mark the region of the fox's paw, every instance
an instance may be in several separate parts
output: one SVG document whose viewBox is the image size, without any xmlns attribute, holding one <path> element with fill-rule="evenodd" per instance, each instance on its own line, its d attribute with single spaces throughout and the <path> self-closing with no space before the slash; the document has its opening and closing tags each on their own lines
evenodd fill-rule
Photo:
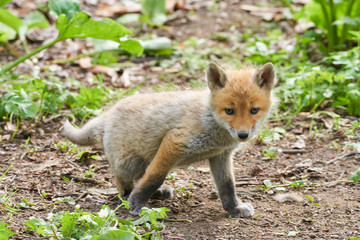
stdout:
<svg viewBox="0 0 360 240">
<path fill-rule="evenodd" d="M 151 197 L 153 199 L 158 199 L 160 200 L 169 199 L 173 197 L 173 188 L 169 187 L 165 186 L 167 187 L 161 187 L 158 189 L 156 191 Z"/>
<path fill-rule="evenodd" d="M 140 202 L 135 199 L 130 195 L 129 199 L 128 200 L 130 203 L 130 209 L 129 213 L 132 215 L 137 216 L 139 216 L 140 213 L 143 206 L 144 208 L 145 204 L 145 203 Z"/>
<path fill-rule="evenodd" d="M 254 214 L 254 209 L 250 203 L 239 203 L 233 210 L 229 211 L 229 212 L 231 216 L 236 218 L 241 217 L 245 218 L 250 217 Z"/>
</svg>

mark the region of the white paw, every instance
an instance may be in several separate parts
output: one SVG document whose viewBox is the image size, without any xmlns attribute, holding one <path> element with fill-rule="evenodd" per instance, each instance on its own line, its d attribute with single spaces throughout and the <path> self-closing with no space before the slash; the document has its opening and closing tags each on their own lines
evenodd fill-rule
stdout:
<svg viewBox="0 0 360 240">
<path fill-rule="evenodd" d="M 239 217 L 247 218 L 252 216 L 254 213 L 254 209 L 250 203 L 240 203 L 230 212 L 231 216 L 236 218 Z"/>
</svg>

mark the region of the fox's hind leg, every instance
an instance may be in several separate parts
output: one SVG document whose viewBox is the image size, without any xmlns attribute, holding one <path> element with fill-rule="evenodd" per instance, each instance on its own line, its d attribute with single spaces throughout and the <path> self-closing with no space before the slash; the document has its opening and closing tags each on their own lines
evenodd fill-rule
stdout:
<svg viewBox="0 0 360 240">
<path fill-rule="evenodd" d="M 166 177 L 168 173 L 178 160 L 179 156 L 182 151 L 181 146 L 183 146 L 181 137 L 181 133 L 172 132 L 167 134 L 163 139 L 157 152 L 154 158 L 149 165 L 146 170 L 144 174 L 130 195 L 129 200 L 131 204 L 131 209 L 130 213 L 137 216 L 140 212 L 142 207 L 146 205 L 147 202 L 150 198 L 159 188 L 162 184 Z M 172 193 L 169 191 L 165 191 L 165 193 Z"/>
<path fill-rule="evenodd" d="M 162 186 L 156 190 L 151 197 L 151 199 L 158 199 L 160 200 L 169 199 L 173 197 L 173 188 L 166 186 Z"/>
<path fill-rule="evenodd" d="M 115 176 L 116 180 L 116 187 L 121 197 L 125 197 L 129 195 L 131 195 L 130 194 L 134 187 L 133 182 L 132 180 L 124 181 L 124 179 L 120 177 Z"/>
</svg>

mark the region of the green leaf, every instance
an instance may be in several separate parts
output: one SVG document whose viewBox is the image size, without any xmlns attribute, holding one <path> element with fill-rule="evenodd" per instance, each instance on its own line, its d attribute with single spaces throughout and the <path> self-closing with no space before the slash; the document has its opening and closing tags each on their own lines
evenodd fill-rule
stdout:
<svg viewBox="0 0 360 240">
<path fill-rule="evenodd" d="M 306 195 L 304 196 L 311 202 L 309 203 L 313 203 L 314 199 L 312 196 Z"/>
<path fill-rule="evenodd" d="M 172 44 L 170 39 L 165 37 L 162 37 L 158 38 L 148 40 L 142 41 L 141 40 L 141 44 L 144 48 L 144 51 L 146 55 L 147 55 L 168 56 L 172 54 Z"/>
<path fill-rule="evenodd" d="M 19 32 L 19 36 L 22 41 L 25 41 L 25 37 L 28 30 L 35 27 L 42 28 L 46 28 L 50 25 L 49 24 L 46 18 L 43 14 L 38 11 L 33 11 L 35 12 L 30 12 L 24 19 L 23 21 L 24 25 L 20 27 Z"/>
<path fill-rule="evenodd" d="M 59 16 L 62 14 L 64 14 L 65 15 L 67 19 L 71 19 L 75 13 L 83 12 L 81 11 L 80 5 L 77 1 L 69 0 L 49 0 L 49 9 L 53 12 L 58 16 Z"/>
<path fill-rule="evenodd" d="M 51 228 L 51 224 L 44 221 L 44 220 L 33 218 L 35 219 L 28 220 L 23 223 L 25 225 L 29 227 L 24 231 L 34 231 L 39 234 L 43 236 L 52 236 L 53 234 Z"/>
<path fill-rule="evenodd" d="M 49 25 L 49 23 L 46 18 L 41 12 L 37 11 L 32 11 L 34 12 L 30 12 L 23 20 L 24 25 L 26 25 L 28 29 L 35 28 L 33 27 L 43 28 L 47 28 Z"/>
<path fill-rule="evenodd" d="M 141 44 L 138 41 L 134 40 L 128 40 L 124 41 L 120 41 L 120 43 L 119 47 L 123 49 L 131 54 L 137 54 L 135 55 L 140 56 L 143 52 L 143 48 Z"/>
<path fill-rule="evenodd" d="M 4 96 L 1 100 L 0 105 L 0 115 L 4 115 L 4 113 L 13 114 L 21 117 L 22 118 L 33 118 L 36 114 L 38 110 L 38 107 L 35 102 L 32 102 L 27 95 L 22 89 L 20 92 L 16 91 L 9 92 L 6 94 Z"/>
<path fill-rule="evenodd" d="M 142 6 L 142 12 L 143 14 L 146 18 L 148 23 L 153 25 L 160 26 L 164 24 L 166 22 L 167 18 L 166 13 L 165 0 L 145 0 L 145 1 Z"/>
<path fill-rule="evenodd" d="M 69 38 L 86 38 L 90 37 L 99 39 L 112 40 L 120 43 L 120 47 L 122 47 L 127 51 L 134 54 L 141 54 L 143 50 L 142 46 L 134 40 L 127 40 L 123 41 L 119 39 L 131 33 L 128 29 L 112 20 L 113 19 L 105 18 L 100 21 L 96 21 L 92 19 L 89 15 L 83 12 L 79 13 L 75 13 L 73 17 L 69 21 L 64 15 L 60 15 L 56 23 L 56 28 L 60 31 L 58 39 L 63 40 Z"/>
<path fill-rule="evenodd" d="M 131 23 L 139 22 L 140 18 L 140 14 L 136 13 L 128 13 L 130 14 L 125 14 L 116 19 L 116 23 L 117 22 L 123 25 Z"/>
<path fill-rule="evenodd" d="M 23 24 L 20 18 L 12 14 L 9 10 L 5 9 L 0 9 L 0 22 L 1 22 L 7 25 L 13 29 L 18 33 L 19 31 L 19 29 Z"/>
<path fill-rule="evenodd" d="M 17 235 L 18 234 L 13 232 L 7 228 L 8 224 L 5 223 L 0 221 L 0 239 L 5 240 L 9 239 L 9 237 L 13 235 Z"/>
<path fill-rule="evenodd" d="M 102 104 L 106 95 L 103 89 L 99 88 L 91 88 L 81 87 L 79 95 L 76 96 L 76 101 L 75 101 L 73 106 L 71 107 L 79 107 L 86 106 L 87 108 L 94 109 L 98 109 L 102 107 Z"/>
<path fill-rule="evenodd" d="M 0 23 L 0 42 L 5 42 L 9 40 L 15 39 L 16 35 L 16 31 L 12 28 L 9 26 L 1 22 Z"/>
<path fill-rule="evenodd" d="M 105 234 L 99 236 L 95 236 L 90 239 L 91 240 L 134 240 L 141 239 L 141 236 L 133 232 L 121 230 L 114 230 L 110 231 Z"/>
<path fill-rule="evenodd" d="M 130 34 L 129 30 L 123 26 L 118 24 L 114 20 L 107 18 L 102 19 L 104 20 L 98 21 L 92 20 L 90 16 L 84 12 L 80 12 L 75 14 L 68 22 L 64 15 L 60 15 L 56 24 L 56 28 L 60 31 L 59 37 L 58 38 L 62 40 L 69 38 L 85 38 L 89 37 L 116 41 L 118 42 L 120 38 Z"/>
<path fill-rule="evenodd" d="M 360 168 L 350 176 L 349 177 L 348 179 L 351 180 L 355 182 L 360 182 Z"/>
<path fill-rule="evenodd" d="M 12 1 L 13 0 L 1 0 L 0 3 L 0 8 L 4 7 L 5 5 Z"/>
</svg>

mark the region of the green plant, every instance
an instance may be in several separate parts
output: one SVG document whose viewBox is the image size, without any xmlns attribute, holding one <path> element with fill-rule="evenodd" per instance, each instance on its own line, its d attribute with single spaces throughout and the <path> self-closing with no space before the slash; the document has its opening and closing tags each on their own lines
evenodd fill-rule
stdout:
<svg viewBox="0 0 360 240">
<path fill-rule="evenodd" d="M 178 199 L 179 198 L 186 198 L 186 199 L 194 196 L 192 192 L 192 190 L 193 184 L 189 184 L 189 188 L 183 187 L 178 188 L 174 189 L 174 192 Z"/>
<path fill-rule="evenodd" d="M 96 165 L 95 164 L 91 164 L 89 167 L 88 171 L 83 175 L 84 177 L 89 178 L 93 178 L 95 174 L 92 170 L 95 166 L 96 168 Z"/>
<path fill-rule="evenodd" d="M 327 45 L 327 52 L 331 52 L 338 49 L 344 48 L 346 45 L 351 46 L 351 43 L 345 42 L 350 40 L 349 35 L 350 32 L 356 30 L 360 30 L 360 19 L 358 14 L 360 11 L 360 2 L 353 0 L 341 0 L 337 1 L 331 0 L 312 0 L 306 4 L 298 16 L 300 18 L 306 18 L 312 21 L 315 25 L 317 27 L 326 31 Z"/>
<path fill-rule="evenodd" d="M 285 74 L 286 81 L 281 84 L 276 90 L 278 96 L 281 96 L 280 107 L 293 113 L 294 115 L 302 111 L 306 111 L 315 112 L 325 100 L 330 105 L 335 107 L 345 109 L 350 115 L 360 116 L 360 110 L 357 106 L 357 104 L 360 100 L 360 93 L 359 64 L 350 70 L 343 63 L 342 70 L 335 73 L 337 70 L 331 67 L 309 66 L 304 67 L 296 73 Z"/>
<path fill-rule="evenodd" d="M 20 63 L 58 42 L 70 38 L 95 38 L 111 40 L 119 43 L 119 47 L 129 52 L 130 53 L 139 55 L 142 53 L 143 49 L 139 42 L 131 39 L 121 40 L 120 39 L 130 34 L 130 30 L 110 19 L 106 18 L 100 21 L 95 21 L 86 13 L 80 10 L 79 3 L 69 0 L 59 0 L 61 1 L 49 0 L 49 9 L 58 16 L 56 23 L 56 27 L 59 32 L 57 38 L 43 45 L 29 53 L 8 64 L 2 69 L 1 73 L 5 73 L 9 71 Z"/>
<path fill-rule="evenodd" d="M 159 85 L 153 86 L 153 89 L 157 92 L 172 91 L 177 89 L 178 87 L 178 86 L 171 82 L 167 82 L 169 83 L 165 83 L 164 85 Z"/>
<path fill-rule="evenodd" d="M 166 180 L 173 180 L 177 179 L 176 175 L 178 174 L 175 172 L 171 172 L 173 173 L 168 174 L 166 178 Z"/>
<path fill-rule="evenodd" d="M 115 213 L 120 207 L 124 206 L 129 210 L 129 203 L 122 200 L 122 204 L 118 206 L 115 210 L 111 210 L 109 206 L 103 205 L 101 211 L 93 213 L 86 212 L 77 205 L 73 212 L 67 211 L 61 211 L 55 214 L 49 213 L 47 221 L 37 218 L 25 221 L 24 224 L 29 227 L 25 231 L 34 231 L 41 236 L 46 237 L 52 237 L 56 239 L 79 239 L 83 240 L 88 239 L 96 240 L 117 239 L 162 239 L 159 230 L 165 229 L 165 225 L 158 220 L 164 219 L 167 217 L 166 212 L 170 210 L 165 208 L 149 209 L 144 207 L 141 212 L 139 220 L 134 220 L 130 218 L 123 220 L 118 218 Z"/>
<path fill-rule="evenodd" d="M 283 128 L 279 127 L 269 128 L 269 126 L 268 125 L 265 129 L 260 132 L 259 133 L 257 137 L 257 142 L 259 143 L 266 142 L 264 143 L 269 143 L 273 141 L 277 141 L 281 139 L 286 132 L 287 131 Z"/>
<path fill-rule="evenodd" d="M 318 203 L 314 203 L 314 198 L 312 196 L 306 195 L 305 196 L 310 202 L 312 204 L 316 206 L 319 206 L 320 208 L 320 204 Z"/>
<path fill-rule="evenodd" d="M 0 204 L 2 205 L 11 212 L 14 213 L 18 213 L 15 211 L 17 210 L 12 207 L 11 207 L 9 203 L 8 203 L 10 199 L 17 191 L 17 189 L 9 194 L 6 191 L 2 192 L 0 190 Z M 7 172 L 12 168 L 15 163 L 12 163 L 1 176 L 0 179 L 0 183 L 1 183 Z"/>
<path fill-rule="evenodd" d="M 0 43 L 4 43 L 9 40 L 15 39 L 16 35 L 19 35 L 20 40 L 23 42 L 25 50 L 28 51 L 26 43 L 26 38 L 25 36 L 29 29 L 36 27 L 41 28 L 48 28 L 49 24 L 46 18 L 43 14 L 38 11 L 34 11 L 27 14 L 23 20 L 13 14 L 7 9 L 1 8 L 11 1 L 3 1 L 0 7 Z"/>
<path fill-rule="evenodd" d="M 142 16 L 140 19 L 144 21 L 151 26 L 160 26 L 164 24 L 167 20 L 165 4 L 165 0 L 144 0 L 142 6 Z"/>
<path fill-rule="evenodd" d="M 18 116 L 25 119 L 28 118 L 34 118 L 38 110 L 38 106 L 33 102 L 28 94 L 23 90 L 17 91 L 19 90 L 15 90 L 5 94 L 1 99 L 0 102 L 0 115 L 3 119 L 7 119 L 11 118 L 12 115 Z"/>
<path fill-rule="evenodd" d="M 272 183 L 271 180 L 268 179 L 264 180 L 264 185 L 260 185 L 258 186 L 264 190 L 268 190 L 275 187 L 279 185 L 279 183 Z"/>
<path fill-rule="evenodd" d="M 7 228 L 8 224 L 4 222 L 1 222 L 0 220 L 0 239 L 4 240 L 8 240 L 10 236 L 15 235 L 16 235 L 18 234 L 11 231 L 11 230 Z"/>
<path fill-rule="evenodd" d="M 271 147 L 269 148 L 261 150 L 263 151 L 261 152 L 263 157 L 270 157 L 271 159 L 275 158 L 277 149 L 276 147 Z"/>
<path fill-rule="evenodd" d="M 351 175 L 350 175 L 348 179 L 353 181 L 356 182 L 360 182 L 360 168 L 358 169 Z"/>
<path fill-rule="evenodd" d="M 306 181 L 304 180 L 298 180 L 293 182 L 285 180 L 283 181 L 285 182 L 283 183 L 288 184 L 294 188 L 298 188 L 304 185 Z"/>
<path fill-rule="evenodd" d="M 60 141 L 58 142 L 57 142 L 55 146 L 56 146 L 56 148 L 60 150 L 62 153 L 66 153 L 70 151 L 71 152 L 76 152 L 77 150 L 77 146 L 72 143 L 69 141 Z"/>
</svg>

